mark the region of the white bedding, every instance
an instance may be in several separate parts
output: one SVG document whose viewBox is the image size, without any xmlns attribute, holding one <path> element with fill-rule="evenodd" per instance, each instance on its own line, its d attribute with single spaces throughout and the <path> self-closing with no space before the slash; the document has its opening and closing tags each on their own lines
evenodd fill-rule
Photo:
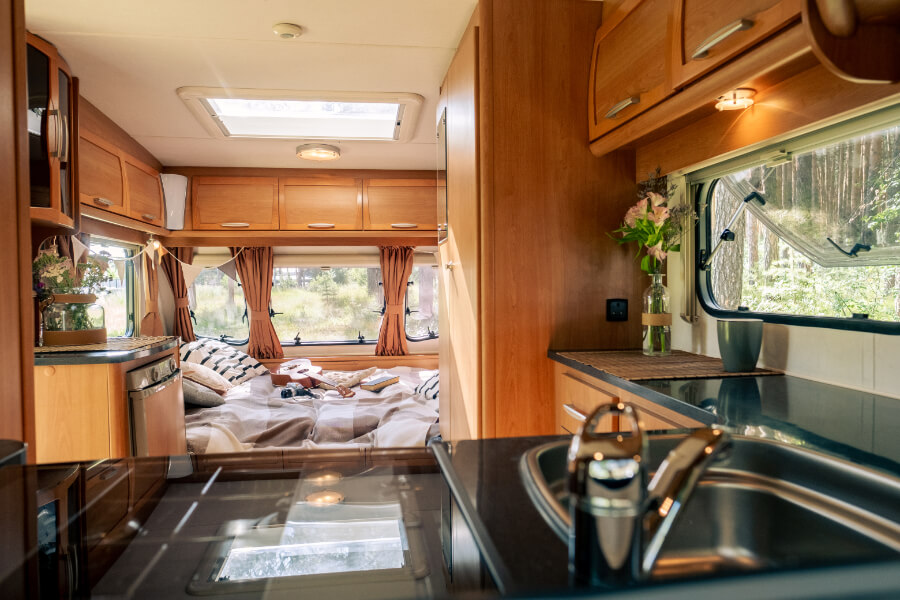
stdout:
<svg viewBox="0 0 900 600">
<path fill-rule="evenodd" d="M 335 391 L 314 390 L 315 398 L 302 397 L 280 398 L 281 388 L 274 387 L 268 374 L 258 376 L 228 391 L 222 406 L 186 411 L 186 428 L 189 451 L 195 453 L 239 452 L 255 448 L 309 448 L 421 446 L 437 433 L 438 401 L 416 393 L 415 388 L 433 375 L 436 371 L 407 367 L 396 367 L 389 370 L 378 370 L 372 375 L 372 379 L 395 374 L 401 381 L 375 393 L 354 386 L 356 396 L 344 399 Z"/>
</svg>

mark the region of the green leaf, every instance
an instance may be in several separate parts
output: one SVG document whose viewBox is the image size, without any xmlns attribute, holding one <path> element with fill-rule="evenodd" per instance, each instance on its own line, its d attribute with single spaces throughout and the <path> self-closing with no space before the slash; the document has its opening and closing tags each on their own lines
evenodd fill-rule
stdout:
<svg viewBox="0 0 900 600">
<path fill-rule="evenodd" d="M 650 257 L 649 255 L 645 255 L 641 261 L 640 265 L 641 269 L 645 272 L 650 273 Z"/>
</svg>

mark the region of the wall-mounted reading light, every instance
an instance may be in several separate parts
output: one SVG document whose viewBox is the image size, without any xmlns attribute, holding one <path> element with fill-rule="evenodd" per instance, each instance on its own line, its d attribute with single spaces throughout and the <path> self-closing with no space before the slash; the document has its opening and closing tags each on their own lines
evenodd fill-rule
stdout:
<svg viewBox="0 0 900 600">
<path fill-rule="evenodd" d="M 756 94 L 756 90 L 748 88 L 737 88 L 717 98 L 717 102 L 715 106 L 719 111 L 728 110 L 742 110 L 748 108 L 754 104 L 753 96 Z"/>
<path fill-rule="evenodd" d="M 335 160 L 339 158 L 341 154 L 339 148 L 333 145 L 310 143 L 312 144 L 303 144 L 297 147 L 296 152 L 298 158 L 306 160 L 323 161 Z"/>
</svg>

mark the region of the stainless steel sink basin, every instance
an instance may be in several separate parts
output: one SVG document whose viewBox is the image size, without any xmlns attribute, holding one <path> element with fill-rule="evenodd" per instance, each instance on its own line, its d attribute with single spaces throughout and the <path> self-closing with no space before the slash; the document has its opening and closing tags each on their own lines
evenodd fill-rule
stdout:
<svg viewBox="0 0 900 600">
<path fill-rule="evenodd" d="M 667 539 L 652 574 L 653 578 L 689 577 L 748 570 L 763 570 L 900 558 L 900 480 L 813 451 L 770 440 L 733 436 L 733 445 L 726 456 L 707 471 Z M 556 442 L 534 448 L 523 456 L 519 467 L 532 501 L 556 533 L 566 541 L 570 522 L 566 487 L 568 442 Z M 650 437 L 649 462 L 653 470 L 684 436 L 662 435 Z"/>
</svg>

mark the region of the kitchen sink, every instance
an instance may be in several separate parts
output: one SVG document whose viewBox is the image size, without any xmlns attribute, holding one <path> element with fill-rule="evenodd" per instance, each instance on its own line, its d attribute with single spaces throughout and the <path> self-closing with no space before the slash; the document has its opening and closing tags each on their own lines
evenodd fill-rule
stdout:
<svg viewBox="0 0 900 600">
<path fill-rule="evenodd" d="M 705 472 L 679 519 L 667 537 L 651 575 L 653 579 L 702 576 L 727 573 L 794 568 L 900 558 L 900 479 L 804 448 L 772 440 L 733 435 L 728 453 Z M 567 441 L 545 444 L 528 451 L 520 460 L 520 470 L 528 493 L 540 513 L 560 538 L 567 541 L 569 524 L 567 481 Z M 653 471 L 685 436 L 675 434 L 649 435 L 648 463 Z"/>
</svg>

